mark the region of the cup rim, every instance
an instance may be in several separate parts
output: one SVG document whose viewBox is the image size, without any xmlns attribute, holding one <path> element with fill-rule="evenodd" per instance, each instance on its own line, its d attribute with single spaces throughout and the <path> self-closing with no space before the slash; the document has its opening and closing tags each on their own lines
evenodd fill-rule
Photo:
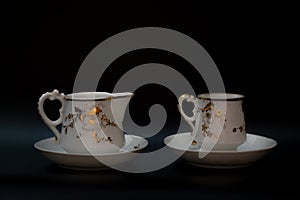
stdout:
<svg viewBox="0 0 300 200">
<path fill-rule="evenodd" d="M 202 93 L 204 94 L 199 94 L 197 97 L 202 100 L 206 100 L 223 101 L 235 101 L 242 100 L 244 97 L 244 95 L 231 93 Z"/>
<path fill-rule="evenodd" d="M 131 97 L 135 94 L 130 92 L 116 93 L 98 92 L 79 92 L 75 93 L 67 94 L 64 98 L 68 101 L 102 101 L 114 99 L 129 97 Z"/>
</svg>

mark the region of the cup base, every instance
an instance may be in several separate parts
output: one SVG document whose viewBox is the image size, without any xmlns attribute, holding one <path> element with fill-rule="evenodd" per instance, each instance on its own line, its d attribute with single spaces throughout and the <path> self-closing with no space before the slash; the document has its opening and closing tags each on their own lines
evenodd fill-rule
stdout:
<svg viewBox="0 0 300 200">
<path fill-rule="evenodd" d="M 227 145 L 223 146 L 225 145 L 218 146 L 220 145 L 216 145 L 212 150 L 217 151 L 224 151 L 224 150 L 228 151 L 232 151 L 237 150 L 237 146 L 225 146 Z"/>
<path fill-rule="evenodd" d="M 240 146 L 240 144 L 236 145 L 235 143 L 235 145 L 231 145 L 217 144 L 213 145 L 215 144 L 207 144 L 204 146 L 202 146 L 202 150 L 207 151 L 236 151 L 238 146 Z M 198 146 L 194 148 L 189 148 L 193 150 L 194 149 L 200 149 L 201 147 L 201 145 Z"/>
</svg>

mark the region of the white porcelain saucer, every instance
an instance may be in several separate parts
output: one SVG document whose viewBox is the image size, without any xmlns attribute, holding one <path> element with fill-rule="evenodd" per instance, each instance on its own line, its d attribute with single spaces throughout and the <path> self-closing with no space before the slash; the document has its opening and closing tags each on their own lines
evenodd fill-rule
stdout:
<svg viewBox="0 0 300 200">
<path fill-rule="evenodd" d="M 97 170 L 110 169 L 107 165 L 114 166 L 130 161 L 135 155 L 130 152 L 135 152 L 140 150 L 144 148 L 148 145 L 148 141 L 142 137 L 131 135 L 125 135 L 125 139 L 126 143 L 124 146 L 119 152 L 102 154 L 93 155 L 87 154 L 81 154 L 69 153 L 62 149 L 61 146 L 54 142 L 54 137 L 46 139 L 41 140 L 35 143 L 34 146 L 41 154 L 53 162 L 62 167 L 65 168 L 80 170 Z"/>
<path fill-rule="evenodd" d="M 242 145 L 238 146 L 236 150 L 216 151 L 212 151 L 207 154 L 204 158 L 199 158 L 199 149 L 191 150 L 192 149 L 185 150 L 191 140 L 191 132 L 185 133 L 177 133 L 179 134 L 169 136 L 164 139 L 164 143 L 178 154 L 182 154 L 182 158 L 190 164 L 201 167 L 212 168 L 235 168 L 247 166 L 252 164 L 261 159 L 271 151 L 277 144 L 275 140 L 265 137 L 247 133 L 247 139 Z"/>
</svg>

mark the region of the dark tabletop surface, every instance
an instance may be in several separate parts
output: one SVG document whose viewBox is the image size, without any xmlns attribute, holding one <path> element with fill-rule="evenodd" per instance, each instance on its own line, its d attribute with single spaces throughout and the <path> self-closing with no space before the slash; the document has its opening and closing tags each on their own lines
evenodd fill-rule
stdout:
<svg viewBox="0 0 300 200">
<path fill-rule="evenodd" d="M 299 159 L 297 145 L 298 137 L 296 127 L 286 123 L 249 123 L 247 131 L 272 138 L 278 142 L 278 146 L 264 159 L 254 165 L 238 169 L 207 169 L 190 166 L 180 159 L 163 169 L 153 172 L 138 174 L 126 173 L 115 170 L 95 171 L 77 171 L 60 168 L 44 157 L 33 147 L 34 142 L 52 136 L 52 134 L 36 115 L 32 112 L 31 118 L 21 114 L 17 124 L 16 117 L 7 115 L 6 121 L 2 121 L 1 129 L 0 150 L 2 154 L 2 161 L 0 167 L 0 199 L 41 199 L 58 199 L 77 199 L 91 197 L 99 199 L 124 198 L 136 199 L 159 198 L 186 198 L 190 197 L 203 198 L 230 198 L 234 197 L 257 198 L 292 197 L 297 194 L 297 187 L 291 182 L 299 178 Z M 162 142 L 158 141 L 150 144 L 148 148 Z"/>
</svg>

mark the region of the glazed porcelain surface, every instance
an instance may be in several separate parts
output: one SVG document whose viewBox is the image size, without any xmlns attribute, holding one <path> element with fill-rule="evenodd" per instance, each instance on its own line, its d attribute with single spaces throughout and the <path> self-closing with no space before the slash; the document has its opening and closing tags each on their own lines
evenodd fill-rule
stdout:
<svg viewBox="0 0 300 200">
<path fill-rule="evenodd" d="M 246 140 L 243 144 L 239 146 L 234 150 L 213 150 L 207 154 L 204 158 L 199 158 L 199 149 L 192 148 L 193 135 L 189 132 L 181 133 L 169 136 L 164 139 L 164 143 L 176 153 L 182 155 L 182 158 L 188 163 L 192 165 L 209 168 L 234 168 L 247 166 L 253 164 L 258 161 L 265 157 L 278 143 L 274 140 L 266 137 L 248 133 L 246 135 Z"/>
<path fill-rule="evenodd" d="M 54 133 L 58 144 L 66 151 L 72 153 L 101 153 L 118 152 L 121 147 L 125 144 L 124 134 L 122 130 L 122 123 L 126 107 L 133 94 L 131 93 L 117 93 L 113 94 L 102 92 L 85 92 L 66 95 L 55 90 L 52 92 L 48 92 L 42 95 L 38 103 L 38 110 L 43 120 Z M 50 120 L 45 114 L 43 106 L 46 99 L 54 100 L 58 100 L 61 102 L 62 106 L 60 110 L 60 117 L 55 121 Z M 62 128 L 60 131 L 55 127 L 60 124 L 62 124 Z"/>
<path fill-rule="evenodd" d="M 180 96 L 178 100 L 179 104 L 179 111 L 190 126 L 192 130 L 192 134 L 196 135 L 194 142 L 201 146 L 205 139 L 207 143 L 205 145 L 211 144 L 215 150 L 224 150 L 233 149 L 245 142 L 246 138 L 245 122 L 243 110 L 242 106 L 242 102 L 243 96 L 238 94 L 222 93 L 208 93 L 206 94 L 200 94 L 197 98 L 191 95 L 187 94 Z M 182 104 L 185 100 L 194 104 L 193 114 L 194 115 L 190 117 L 186 115 L 182 108 Z"/>
<path fill-rule="evenodd" d="M 94 154 L 72 153 L 66 152 L 61 146 L 56 143 L 54 137 L 41 140 L 35 143 L 34 146 L 40 153 L 48 159 L 60 166 L 64 168 L 74 169 L 81 170 L 97 170 L 108 169 L 112 166 L 116 166 L 128 162 L 134 158 L 135 154 L 130 153 L 139 151 L 143 149 L 148 145 L 148 141 L 142 137 L 131 135 L 125 135 L 126 144 L 117 152 L 111 153 Z"/>
</svg>

